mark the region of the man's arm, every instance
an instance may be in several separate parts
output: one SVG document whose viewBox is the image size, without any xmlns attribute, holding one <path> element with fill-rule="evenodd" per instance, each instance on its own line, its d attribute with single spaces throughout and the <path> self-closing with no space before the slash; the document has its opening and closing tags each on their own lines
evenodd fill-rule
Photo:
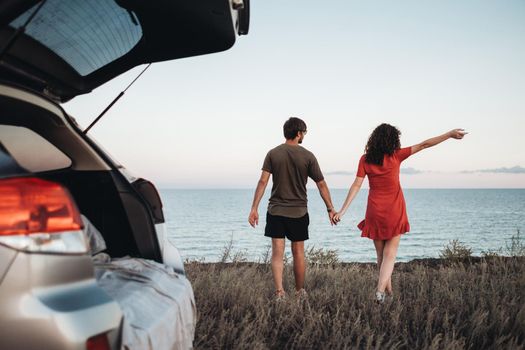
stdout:
<svg viewBox="0 0 525 350">
<path fill-rule="evenodd" d="M 262 172 L 256 188 L 252 205 L 248 220 L 248 221 L 253 228 L 259 223 L 258 207 L 261 199 L 264 194 L 265 190 L 269 180 L 270 174 L 269 172 L 263 170 Z"/>
<path fill-rule="evenodd" d="M 333 217 L 336 213 L 333 206 L 329 190 L 325 180 L 322 180 L 316 183 L 316 184 L 323 200 L 324 201 L 328 211 L 328 214 L 331 225 L 337 224 L 334 222 Z"/>
</svg>

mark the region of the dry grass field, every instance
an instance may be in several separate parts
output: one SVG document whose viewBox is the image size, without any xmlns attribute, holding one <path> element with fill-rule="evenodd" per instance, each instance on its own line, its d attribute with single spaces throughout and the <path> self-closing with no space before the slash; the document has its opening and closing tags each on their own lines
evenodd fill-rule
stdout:
<svg viewBox="0 0 525 350">
<path fill-rule="evenodd" d="M 293 273 L 289 262 L 285 268 L 285 287 L 290 293 L 286 301 L 276 302 L 272 297 L 273 291 L 270 266 L 266 263 L 249 263 L 241 260 L 227 263 L 187 262 L 187 272 L 194 288 L 198 311 L 198 319 L 194 347 L 198 349 L 525 349 L 525 257 L 502 257 L 490 254 L 482 258 L 450 256 L 442 259 L 429 259 L 396 264 L 393 280 L 396 295 L 384 305 L 377 305 L 372 300 L 376 279 L 376 268 L 374 264 L 352 263 L 339 263 L 334 255 L 328 264 L 311 259 L 306 284 L 309 296 L 305 303 L 293 298 Z"/>
</svg>

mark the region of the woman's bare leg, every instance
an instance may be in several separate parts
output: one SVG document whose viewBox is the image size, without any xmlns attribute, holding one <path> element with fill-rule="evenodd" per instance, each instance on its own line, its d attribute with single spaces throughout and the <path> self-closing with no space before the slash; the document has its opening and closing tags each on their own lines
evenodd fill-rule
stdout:
<svg viewBox="0 0 525 350">
<path fill-rule="evenodd" d="M 382 240 L 374 240 L 374 244 L 376 251 L 377 258 L 378 274 L 380 272 L 383 259 L 384 250 L 386 241 Z M 391 281 L 391 278 L 389 278 L 385 291 L 389 294 L 393 293 Z"/>
<path fill-rule="evenodd" d="M 383 256 L 383 252 L 385 244 L 385 241 L 381 240 L 373 240 L 376 251 L 377 258 L 377 262 L 378 270 L 380 270 L 382 262 Z"/>
<path fill-rule="evenodd" d="M 387 241 L 386 240 L 383 252 L 382 262 L 380 270 L 378 283 L 377 288 L 378 292 L 383 292 L 388 291 L 388 288 L 392 293 L 391 281 L 391 277 L 393 270 L 400 240 L 400 235 L 398 235 Z"/>
<path fill-rule="evenodd" d="M 385 292 L 391 296 L 392 296 L 393 292 L 391 278 L 391 276 L 388 280 L 388 282 L 385 289 Z"/>
</svg>

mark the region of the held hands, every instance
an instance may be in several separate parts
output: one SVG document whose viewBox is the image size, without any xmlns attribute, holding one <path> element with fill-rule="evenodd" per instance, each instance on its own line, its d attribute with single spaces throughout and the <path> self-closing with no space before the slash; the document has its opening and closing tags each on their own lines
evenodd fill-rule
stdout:
<svg viewBox="0 0 525 350">
<path fill-rule="evenodd" d="M 461 139 L 469 132 L 467 132 L 463 129 L 454 129 L 450 131 L 449 130 L 448 135 L 452 138 L 457 139 Z"/>
<path fill-rule="evenodd" d="M 332 210 L 328 212 L 329 217 L 331 225 L 336 225 L 340 222 L 343 215 L 344 215 L 345 211 L 341 210 L 338 213 L 333 207 Z"/>
<path fill-rule="evenodd" d="M 335 210 L 332 210 L 328 212 L 329 220 L 331 225 L 334 226 L 332 225 L 337 225 L 337 223 L 334 219 L 335 214 L 336 214 Z"/>
<path fill-rule="evenodd" d="M 258 212 L 256 209 L 252 209 L 250 212 L 249 216 L 248 221 L 251 226 L 255 228 L 256 224 L 257 226 L 259 222 L 259 217 Z"/>
<path fill-rule="evenodd" d="M 343 215 L 344 214 L 340 211 L 341 212 L 336 212 L 333 217 L 333 220 L 335 224 L 339 223 L 340 222 Z"/>
</svg>

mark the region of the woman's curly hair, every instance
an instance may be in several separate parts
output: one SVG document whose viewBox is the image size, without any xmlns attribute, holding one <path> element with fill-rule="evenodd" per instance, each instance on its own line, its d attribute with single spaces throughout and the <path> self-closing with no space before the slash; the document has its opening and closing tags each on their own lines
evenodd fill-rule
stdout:
<svg viewBox="0 0 525 350">
<path fill-rule="evenodd" d="M 368 140 L 365 150 L 365 162 L 372 164 L 383 165 L 384 155 L 393 155 L 395 150 L 400 149 L 400 138 L 401 132 L 395 127 L 389 124 L 383 123 L 374 129 Z"/>
</svg>

